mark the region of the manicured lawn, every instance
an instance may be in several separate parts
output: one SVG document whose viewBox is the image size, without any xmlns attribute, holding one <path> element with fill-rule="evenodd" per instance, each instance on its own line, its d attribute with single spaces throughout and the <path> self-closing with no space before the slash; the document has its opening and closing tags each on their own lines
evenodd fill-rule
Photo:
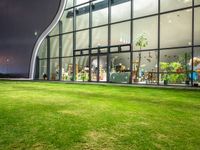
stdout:
<svg viewBox="0 0 200 150">
<path fill-rule="evenodd" d="M 188 149 L 192 149 L 196 150 L 200 148 L 200 91 L 164 89 L 125 87 L 98 85 L 85 85 L 56 83 L 0 81 L 0 149 L 4 150 L 11 149 L 34 149 L 49 150 L 53 149 L 78 150 L 82 149 L 97 150 L 110 150 L 158 149 L 175 149 L 179 150 Z"/>
</svg>

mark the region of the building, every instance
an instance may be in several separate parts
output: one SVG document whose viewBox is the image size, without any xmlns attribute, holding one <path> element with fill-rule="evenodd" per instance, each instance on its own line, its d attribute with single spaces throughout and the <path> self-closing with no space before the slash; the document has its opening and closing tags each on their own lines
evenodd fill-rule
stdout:
<svg viewBox="0 0 200 150">
<path fill-rule="evenodd" d="M 36 65 L 34 73 L 36 79 L 41 79 L 69 81 L 109 82 L 114 83 L 139 84 L 167 85 L 186 86 L 196 86 L 200 85 L 200 0 L 108 0 L 68 0 L 66 4 L 65 9 L 60 20 L 53 30 L 46 37 L 40 46 L 37 54 Z"/>
</svg>

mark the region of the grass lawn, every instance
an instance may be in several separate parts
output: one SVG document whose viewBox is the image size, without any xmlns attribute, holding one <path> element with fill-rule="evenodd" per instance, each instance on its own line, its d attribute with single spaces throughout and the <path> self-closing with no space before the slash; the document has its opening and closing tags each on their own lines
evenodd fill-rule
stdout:
<svg viewBox="0 0 200 150">
<path fill-rule="evenodd" d="M 0 149 L 4 150 L 11 149 L 23 149 L 52 150 L 50 149 L 69 150 L 111 150 L 158 149 L 175 149 L 179 150 L 188 149 L 200 150 L 200 91 L 167 89 L 140 88 L 132 87 L 123 87 L 107 85 L 86 85 L 40 82 L 30 82 L 0 81 Z"/>
</svg>

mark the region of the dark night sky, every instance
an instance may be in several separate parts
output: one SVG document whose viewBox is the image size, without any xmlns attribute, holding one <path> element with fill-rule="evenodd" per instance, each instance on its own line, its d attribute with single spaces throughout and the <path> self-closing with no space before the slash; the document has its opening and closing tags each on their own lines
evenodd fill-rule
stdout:
<svg viewBox="0 0 200 150">
<path fill-rule="evenodd" d="M 55 16 L 59 8 L 60 0 L 1 0 L 0 3 L 0 74 L 19 74 L 23 77 L 28 77 L 31 57 L 32 51 L 35 43 L 39 35 L 44 31 L 51 22 Z M 35 36 L 35 32 L 37 32 L 38 36 Z"/>
</svg>

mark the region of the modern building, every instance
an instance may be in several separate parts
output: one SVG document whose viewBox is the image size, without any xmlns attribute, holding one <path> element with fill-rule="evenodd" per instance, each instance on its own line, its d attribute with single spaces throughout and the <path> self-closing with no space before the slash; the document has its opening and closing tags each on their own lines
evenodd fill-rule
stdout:
<svg viewBox="0 0 200 150">
<path fill-rule="evenodd" d="M 200 85 L 200 0 L 89 0 L 68 0 L 66 4 L 65 9 L 59 22 L 43 41 L 39 48 L 37 55 L 35 62 L 35 70 L 31 72 L 35 79 L 48 80 L 75 81 L 104 82 L 134 84 L 173 85 L 179 86 L 196 86 Z"/>
</svg>

